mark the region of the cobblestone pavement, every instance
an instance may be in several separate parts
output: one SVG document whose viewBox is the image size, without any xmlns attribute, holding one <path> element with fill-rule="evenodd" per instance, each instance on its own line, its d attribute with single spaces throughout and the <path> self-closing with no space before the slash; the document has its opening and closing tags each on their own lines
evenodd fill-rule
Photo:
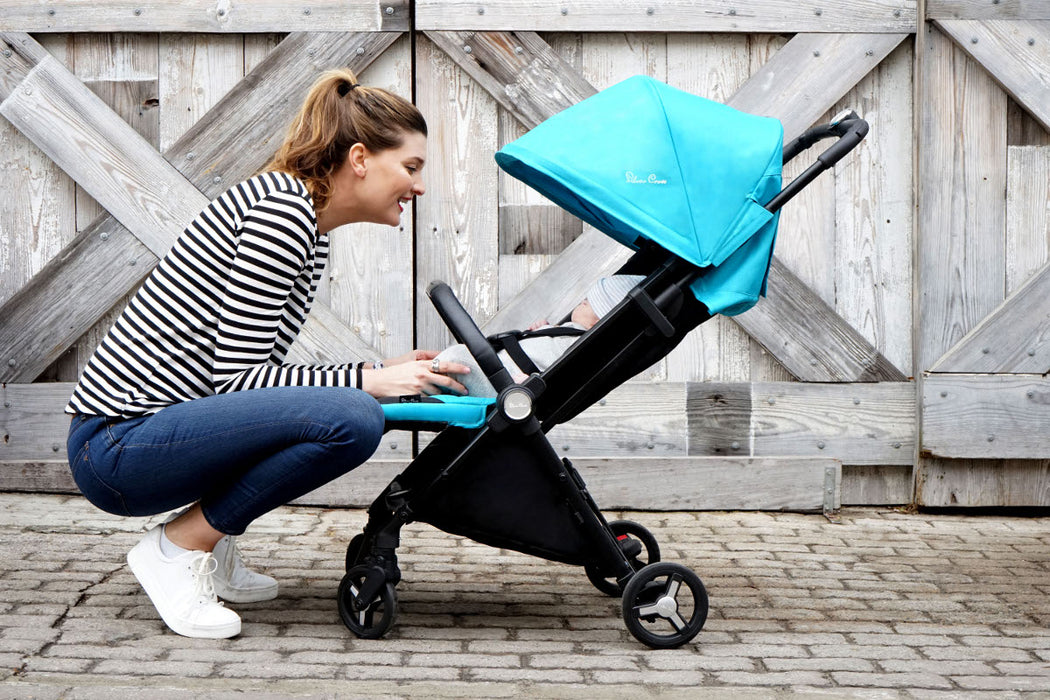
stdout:
<svg viewBox="0 0 1050 700">
<path fill-rule="evenodd" d="M 882 509 L 846 509 L 836 524 L 819 515 L 779 513 L 623 513 L 649 527 L 660 541 L 664 559 L 689 565 L 706 581 L 712 603 L 708 623 L 695 641 L 678 650 L 651 651 L 632 639 L 620 619 L 618 600 L 598 594 L 580 569 L 486 547 L 418 524 L 406 528 L 400 553 L 399 621 L 384 640 L 354 639 L 339 620 L 334 601 L 347 541 L 364 525 L 363 511 L 286 507 L 259 520 L 240 542 L 249 562 L 279 578 L 282 593 L 275 602 L 235 606 L 245 622 L 240 637 L 218 641 L 185 639 L 167 631 L 124 564 L 124 555 L 153 520 L 107 517 L 76 497 L 0 493 L 0 698 L 227 697 L 528 697 L 532 698 L 763 697 L 797 694 L 824 697 L 918 698 L 1050 696 L 1050 517 L 908 514 Z"/>
</svg>

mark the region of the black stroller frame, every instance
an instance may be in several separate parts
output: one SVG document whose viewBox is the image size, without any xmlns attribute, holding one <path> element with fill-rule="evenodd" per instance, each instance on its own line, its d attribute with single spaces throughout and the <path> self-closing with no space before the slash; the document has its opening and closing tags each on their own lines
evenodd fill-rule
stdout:
<svg viewBox="0 0 1050 700">
<path fill-rule="evenodd" d="M 402 526 L 417 520 L 482 543 L 583 567 L 590 581 L 603 593 L 622 596 L 623 621 L 634 638 L 653 648 L 673 648 L 691 641 L 707 621 L 708 597 L 701 579 L 685 565 L 661 561 L 656 537 L 636 522 L 606 520 L 571 461 L 559 457 L 545 435 L 553 427 L 571 419 L 625 381 L 665 356 L 694 328 L 712 316 L 688 287 L 704 270 L 650 243 L 641 241 L 639 248 L 619 272 L 644 276 L 644 280 L 545 371 L 515 385 L 492 346 L 444 282 L 431 283 L 427 293 L 455 338 L 466 345 L 499 394 L 482 427 L 470 429 L 432 425 L 388 423 L 388 429 L 440 429 L 440 433 L 369 506 L 366 527 L 347 546 L 345 575 L 337 591 L 339 613 L 346 626 L 360 638 L 380 638 L 393 626 L 397 613 L 396 584 L 402 579 L 396 556 Z M 824 138 L 839 139 L 765 206 L 774 213 L 822 172 L 830 168 L 865 137 L 869 125 L 852 110 L 802 134 L 784 147 L 784 163 Z"/>
</svg>

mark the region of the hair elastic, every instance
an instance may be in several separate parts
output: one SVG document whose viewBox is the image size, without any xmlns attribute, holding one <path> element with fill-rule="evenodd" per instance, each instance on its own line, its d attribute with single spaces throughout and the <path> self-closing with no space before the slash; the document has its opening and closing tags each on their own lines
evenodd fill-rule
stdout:
<svg viewBox="0 0 1050 700">
<path fill-rule="evenodd" d="M 345 97 L 348 93 L 350 91 L 360 86 L 358 83 L 354 83 L 344 82 L 339 85 L 337 91 L 340 97 Z"/>
</svg>

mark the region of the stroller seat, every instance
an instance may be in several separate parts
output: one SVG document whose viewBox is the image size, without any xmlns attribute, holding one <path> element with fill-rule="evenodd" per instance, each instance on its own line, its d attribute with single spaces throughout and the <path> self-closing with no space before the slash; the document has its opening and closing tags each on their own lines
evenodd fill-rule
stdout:
<svg viewBox="0 0 1050 700">
<path fill-rule="evenodd" d="M 635 252 L 619 272 L 644 277 L 633 290 L 547 368 L 516 385 L 485 336 L 445 282 L 431 283 L 427 294 L 457 341 L 466 346 L 498 394 L 495 400 L 452 397 L 398 399 L 383 406 L 392 427 L 439 423 L 440 432 L 371 504 L 365 529 L 350 541 L 337 599 L 342 622 L 360 638 L 380 638 L 392 627 L 397 611 L 395 588 L 401 577 L 396 554 L 402 526 L 417 520 L 479 542 L 581 567 L 600 592 L 620 597 L 627 632 L 651 648 L 674 648 L 693 640 L 706 622 L 709 598 L 700 577 L 685 565 L 662 561 L 655 536 L 636 522 L 606 520 L 570 460 L 558 456 L 546 432 L 577 415 L 613 389 L 667 355 L 691 330 L 714 315 L 742 313 L 764 293 L 780 207 L 859 143 L 868 124 L 851 112 L 810 130 L 785 147 L 779 122 L 738 112 L 640 76 L 607 89 L 546 121 L 495 155 L 499 166 Z M 821 139 L 831 137 L 839 140 L 784 189 L 780 189 L 780 165 Z"/>
</svg>

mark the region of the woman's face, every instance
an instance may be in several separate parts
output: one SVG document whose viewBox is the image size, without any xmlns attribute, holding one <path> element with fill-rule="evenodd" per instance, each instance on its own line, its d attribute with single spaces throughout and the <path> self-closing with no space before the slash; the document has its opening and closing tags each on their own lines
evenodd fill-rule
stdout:
<svg viewBox="0 0 1050 700">
<path fill-rule="evenodd" d="M 363 211 L 358 212 L 362 220 L 397 226 L 404 208 L 414 197 L 424 195 L 425 189 L 421 174 L 426 154 L 426 136 L 416 131 L 404 135 L 403 144 L 397 147 L 376 152 L 366 151 L 363 157 L 365 167 L 359 199 Z"/>
</svg>

